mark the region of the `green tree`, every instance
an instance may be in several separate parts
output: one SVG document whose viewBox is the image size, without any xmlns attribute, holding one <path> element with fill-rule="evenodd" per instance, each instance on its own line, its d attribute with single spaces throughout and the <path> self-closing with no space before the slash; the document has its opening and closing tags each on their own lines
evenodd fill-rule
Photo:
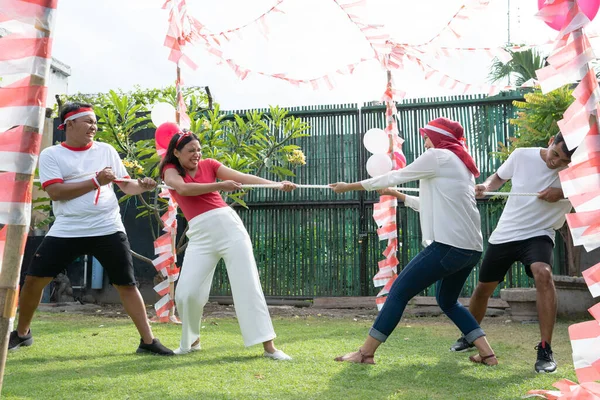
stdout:
<svg viewBox="0 0 600 400">
<path fill-rule="evenodd" d="M 493 60 L 489 75 L 489 79 L 494 82 L 507 78 L 514 78 L 515 86 L 520 86 L 529 80 L 536 78 L 536 71 L 544 66 L 544 58 L 540 53 L 533 49 L 521 51 L 515 51 L 508 48 L 505 50 L 511 55 L 512 59 L 506 63 L 497 58 Z"/>
</svg>

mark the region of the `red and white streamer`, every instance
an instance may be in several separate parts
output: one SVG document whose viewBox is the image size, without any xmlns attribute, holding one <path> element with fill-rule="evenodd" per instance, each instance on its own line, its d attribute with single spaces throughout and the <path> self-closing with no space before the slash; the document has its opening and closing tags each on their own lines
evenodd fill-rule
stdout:
<svg viewBox="0 0 600 400">
<path fill-rule="evenodd" d="M 234 34 L 241 39 L 245 30 L 254 29 L 268 39 L 270 30 L 268 21 L 277 13 L 285 13 L 281 5 L 285 0 L 277 0 L 274 6 L 252 21 L 239 27 L 212 34 L 198 19 L 188 15 L 185 0 L 167 0 L 162 8 L 170 8 L 169 19 L 169 28 L 164 45 L 172 49 L 168 59 L 177 63 L 182 61 L 195 70 L 198 66 L 186 53 L 187 45 L 204 47 L 206 51 L 217 59 L 219 63 L 230 67 L 239 79 L 244 80 L 250 73 L 284 81 L 298 87 L 307 87 L 315 90 L 322 89 L 333 90 L 336 85 L 336 76 L 350 75 L 358 65 L 375 59 L 387 70 L 403 69 L 405 62 L 415 62 L 422 70 L 426 79 L 431 79 L 435 74 L 439 86 L 462 93 L 474 90 L 494 95 L 502 90 L 515 89 L 511 86 L 506 86 L 482 84 L 478 85 L 460 81 L 439 70 L 428 65 L 423 58 L 427 54 L 435 54 L 437 59 L 459 57 L 466 51 L 471 53 L 478 52 L 506 61 L 510 60 L 510 55 L 501 47 L 493 48 L 479 47 L 461 48 L 439 47 L 435 45 L 441 39 L 458 37 L 478 11 L 487 8 L 490 0 L 468 0 L 457 12 L 443 29 L 426 42 L 412 45 L 395 43 L 382 25 L 365 20 L 367 2 L 363 0 L 332 0 L 348 18 L 360 31 L 373 51 L 372 57 L 363 58 L 319 76 L 307 77 L 296 77 L 280 72 L 276 73 L 251 69 L 242 65 L 234 59 L 225 55 L 222 43 L 229 41 Z M 398 100 L 404 97 L 405 93 L 399 93 L 393 97 Z"/>
<path fill-rule="evenodd" d="M 155 255 L 159 256 L 153 260 L 153 264 L 157 270 L 165 279 L 153 288 L 162 297 L 155 305 L 156 314 L 160 322 L 170 322 L 170 312 L 175 306 L 170 292 L 171 284 L 178 280 L 180 268 L 176 266 L 177 257 L 174 251 L 175 250 L 174 241 L 177 230 L 177 204 L 171 196 L 168 190 L 163 188 L 160 196 L 164 198 L 168 198 L 168 206 L 167 210 L 161 217 L 164 226 L 163 230 L 165 233 L 156 239 L 154 243 Z"/>
<path fill-rule="evenodd" d="M 385 300 L 390 289 L 397 276 L 397 267 L 399 262 L 396 256 L 398 248 L 398 231 L 396 223 L 397 213 L 397 199 L 392 196 L 381 196 L 379 202 L 374 205 L 373 217 L 378 227 L 377 231 L 379 240 L 387 240 L 387 246 L 383 253 L 385 258 L 378 263 L 379 270 L 373 278 L 374 287 L 379 287 L 383 286 L 382 290 L 377 294 L 376 303 L 379 310 L 383 307 Z M 394 96 L 401 97 L 403 93 L 394 89 L 390 71 L 388 74 L 388 80 L 385 92 L 382 98 L 386 105 L 386 124 L 385 131 L 390 139 L 390 147 L 388 154 L 392 161 L 393 169 L 397 170 L 406 166 L 406 159 L 402 151 L 403 140 L 400 136 L 395 117 L 397 110 L 395 105 Z"/>
<path fill-rule="evenodd" d="M 543 92 L 546 92 L 565 84 L 580 80 L 573 94 L 576 99 L 564 114 L 559 126 L 569 149 L 577 148 L 568 168 L 559 174 L 564 193 L 571 201 L 577 213 L 567 214 L 567 220 L 575 245 L 584 245 L 588 251 L 600 247 L 600 142 L 598 134 L 598 102 L 600 98 L 597 80 L 589 63 L 594 57 L 588 39 L 582 29 L 590 20 L 580 11 L 576 1 L 570 0 L 555 0 L 541 9 L 539 15 L 545 18 L 552 18 L 558 15 L 567 15 L 566 21 L 557 39 L 555 48 L 548 60 L 550 65 L 537 72 Z M 533 395 L 541 395 L 548 399 L 600 400 L 600 384 L 594 382 L 600 379 L 600 305 L 588 309 L 595 320 L 571 325 L 569 331 L 573 354 L 574 367 L 579 384 L 564 379 L 553 385 L 561 391 L 536 390 L 529 393 Z M 592 296 L 596 297 L 600 296 L 600 263 L 582 272 Z"/>
<path fill-rule="evenodd" d="M 29 181 L 20 180 L 18 174 L 30 175 L 34 172 L 39 153 L 44 120 L 47 92 L 47 87 L 37 82 L 47 82 L 51 57 L 52 40 L 50 33 L 57 0 L 4 0 L 0 9 L 0 28 L 6 29 L 10 33 L 0 38 L 0 73 L 5 83 L 0 89 L 0 188 L 0 224 L 29 225 L 31 216 L 31 186 Z"/>
</svg>

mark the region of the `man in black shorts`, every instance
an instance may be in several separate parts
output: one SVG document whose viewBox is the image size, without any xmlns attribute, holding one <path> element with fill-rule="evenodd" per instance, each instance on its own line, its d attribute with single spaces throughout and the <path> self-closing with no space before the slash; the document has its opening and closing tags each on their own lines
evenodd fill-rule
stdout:
<svg viewBox="0 0 600 400">
<path fill-rule="evenodd" d="M 478 284 L 470 300 L 469 310 L 480 324 L 484 317 L 489 299 L 514 262 L 520 261 L 524 264 L 528 275 L 534 279 L 537 296 L 536 300 L 541 337 L 540 343 L 536 346 L 537 358 L 534 368 L 537 373 L 551 373 L 556 371 L 557 366 L 550 346 L 557 311 L 556 293 L 552 276 L 553 252 L 555 233 L 565 222 L 565 214 L 571 211 L 571 204 L 567 201 L 560 201 L 563 197 L 558 172 L 569 164 L 573 150 L 569 151 L 560 133 L 550 140 L 548 148 L 517 148 L 500 168 L 482 184 L 475 187 L 477 197 L 483 197 L 483 192 L 495 191 L 510 179 L 512 183 L 512 193 L 527 193 L 538 192 L 539 196 L 510 196 L 495 230 L 489 238 L 489 244 L 481 265 Z M 462 337 L 451 347 L 451 351 L 465 351 L 472 347 Z"/>
<path fill-rule="evenodd" d="M 33 342 L 30 326 L 35 311 L 40 301 L 45 286 L 79 256 L 86 254 L 96 257 L 106 270 L 110 281 L 118 291 L 125 309 L 133 321 L 141 337 L 137 352 L 161 355 L 173 355 L 172 351 L 161 344 L 153 335 L 149 325 L 143 300 L 136 286 L 129 243 L 121 219 L 118 202 L 113 189 L 113 181 L 117 178 L 127 178 L 127 172 L 114 148 L 107 144 L 93 141 L 97 128 L 96 116 L 89 104 L 71 103 L 64 106 L 60 114 L 62 124 L 58 129 L 66 129 L 66 142 L 45 149 L 40 155 L 39 167 L 41 184 L 53 201 L 55 222 L 37 250 L 29 267 L 19 302 L 19 316 L 17 329 L 10 334 L 9 350 L 15 350 L 22 346 L 30 346 Z M 127 194 L 134 195 L 154 188 L 156 184 L 150 177 L 133 182 L 116 184 Z"/>
</svg>

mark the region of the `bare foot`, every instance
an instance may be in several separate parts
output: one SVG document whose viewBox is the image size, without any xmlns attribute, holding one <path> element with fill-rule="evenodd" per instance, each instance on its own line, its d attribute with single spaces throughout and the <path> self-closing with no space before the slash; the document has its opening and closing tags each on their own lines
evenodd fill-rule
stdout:
<svg viewBox="0 0 600 400">
<path fill-rule="evenodd" d="M 345 355 L 335 358 L 335 361 L 342 362 L 362 363 L 365 364 L 375 364 L 374 359 L 374 355 L 366 355 L 362 353 L 361 349 L 356 352 L 348 353 Z"/>
<path fill-rule="evenodd" d="M 491 366 L 498 365 L 498 361 L 495 355 L 493 354 L 485 356 L 479 355 L 481 354 L 477 354 L 469 357 L 469 359 L 471 362 L 483 364 L 487 366 Z"/>
</svg>

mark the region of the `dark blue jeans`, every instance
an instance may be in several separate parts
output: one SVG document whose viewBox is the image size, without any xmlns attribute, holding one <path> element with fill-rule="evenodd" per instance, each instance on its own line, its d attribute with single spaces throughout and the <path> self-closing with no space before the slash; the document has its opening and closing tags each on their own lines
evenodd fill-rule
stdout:
<svg viewBox="0 0 600 400">
<path fill-rule="evenodd" d="M 416 256 L 400 273 L 393 284 L 383 307 L 368 335 L 381 342 L 385 342 L 400 321 L 408 301 L 431 285 L 436 282 L 436 300 L 441 309 L 455 324 L 462 332 L 469 344 L 485 334 L 471 313 L 457 301 L 460 293 L 471 271 L 481 257 L 481 252 L 457 248 L 449 245 L 434 242 Z"/>
</svg>

